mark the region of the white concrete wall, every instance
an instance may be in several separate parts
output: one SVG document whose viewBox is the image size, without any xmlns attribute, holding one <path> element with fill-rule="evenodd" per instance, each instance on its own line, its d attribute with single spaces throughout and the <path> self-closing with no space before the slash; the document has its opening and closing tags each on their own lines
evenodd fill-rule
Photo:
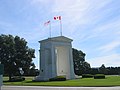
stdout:
<svg viewBox="0 0 120 90">
<path fill-rule="evenodd" d="M 58 46 L 60 47 L 56 47 L 56 60 L 57 58 L 56 62 L 57 72 L 57 76 L 64 75 L 65 75 L 67 79 L 71 79 L 69 78 L 70 76 L 70 66 L 69 57 L 70 59 L 69 54 L 69 48 L 66 46 L 67 47 L 63 46 Z"/>
</svg>

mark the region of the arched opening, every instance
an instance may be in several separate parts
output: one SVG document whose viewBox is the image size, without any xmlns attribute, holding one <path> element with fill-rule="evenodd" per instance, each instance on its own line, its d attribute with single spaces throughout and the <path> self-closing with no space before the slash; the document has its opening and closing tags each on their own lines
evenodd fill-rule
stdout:
<svg viewBox="0 0 120 90">
<path fill-rule="evenodd" d="M 61 76 L 62 75 L 67 77 L 68 80 L 69 78 L 70 72 L 70 68 L 69 55 L 69 48 L 67 47 L 62 46 L 58 46 L 58 48 L 57 46 L 55 50 L 56 54 L 56 64 L 57 70 L 56 68 L 57 72 L 57 76 Z"/>
</svg>

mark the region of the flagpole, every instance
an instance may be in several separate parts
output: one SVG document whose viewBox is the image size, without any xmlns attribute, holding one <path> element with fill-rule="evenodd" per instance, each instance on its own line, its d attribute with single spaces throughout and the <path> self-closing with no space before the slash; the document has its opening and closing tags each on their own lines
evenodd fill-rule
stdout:
<svg viewBox="0 0 120 90">
<path fill-rule="evenodd" d="M 51 37 L 51 21 L 49 25 L 49 29 L 50 39 Z"/>
<path fill-rule="evenodd" d="M 62 21 L 60 19 L 60 34 L 62 37 Z"/>
</svg>

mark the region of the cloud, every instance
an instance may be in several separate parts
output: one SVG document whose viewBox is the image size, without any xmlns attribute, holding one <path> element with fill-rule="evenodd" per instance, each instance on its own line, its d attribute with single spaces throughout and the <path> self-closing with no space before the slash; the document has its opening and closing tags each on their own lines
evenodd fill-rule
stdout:
<svg viewBox="0 0 120 90">
<path fill-rule="evenodd" d="M 11 23 L 0 21 L 0 26 L 7 27 L 11 27 L 12 26 Z"/>
<path fill-rule="evenodd" d="M 99 50 L 103 52 L 107 52 L 105 53 L 111 52 L 115 50 L 116 50 L 116 48 L 120 47 L 120 41 L 114 41 L 112 42 L 107 44 L 100 47 Z"/>
<path fill-rule="evenodd" d="M 0 30 L 1 30 L 0 34 L 6 34 L 15 33 L 16 29 L 16 28 L 13 23 L 10 22 L 0 21 Z M 12 31 L 12 32 L 11 33 L 11 31 Z"/>
<path fill-rule="evenodd" d="M 67 13 L 73 11 L 82 11 L 87 9 L 85 8 L 87 8 L 89 3 L 86 2 L 89 0 L 85 1 L 87 0 L 82 1 L 84 0 L 75 0 L 77 1 L 71 0 L 72 1 L 68 0 L 63 1 L 65 2 L 62 1 L 54 0 L 55 1 L 53 7 L 53 12 L 62 12 Z M 54 7 L 55 7 L 55 8 L 54 9 Z"/>
<path fill-rule="evenodd" d="M 90 0 L 92 1 L 88 0 L 75 0 L 77 1 L 72 0 L 68 1 L 70 0 L 64 0 L 64 3 L 63 1 L 53 0 L 52 3 L 53 1 L 52 7 L 52 11 L 51 9 L 52 14 L 58 15 L 62 15 L 63 29 L 65 29 L 64 32 L 66 34 L 69 36 L 75 37 L 73 35 L 74 32 L 76 36 L 78 36 L 78 34 L 84 34 L 83 36 L 87 37 L 84 39 L 87 40 L 86 38 L 91 39 L 89 38 L 94 38 L 96 35 L 93 30 L 89 29 L 90 30 L 85 30 L 88 28 L 94 25 L 96 25 L 107 13 L 109 16 L 110 11 L 111 13 L 110 9 L 102 9 L 107 6 L 110 2 L 111 4 L 111 0 L 105 0 L 107 1 L 101 0 L 102 1 Z M 75 33 L 76 32 L 78 32 L 79 30 L 79 33 Z M 68 32 L 69 29 L 69 34 Z M 77 29 L 78 27 L 78 31 Z M 92 33 L 92 37 L 91 35 Z M 69 26 L 71 27 L 68 27 Z M 84 30 L 86 31 L 83 31 Z"/>
<path fill-rule="evenodd" d="M 31 0 L 31 2 L 30 0 L 31 4 L 37 4 L 40 3 L 38 4 L 48 3 L 48 0 Z"/>
<path fill-rule="evenodd" d="M 77 1 L 71 0 L 72 1 L 67 0 L 63 1 L 65 2 L 56 0 L 55 1 L 52 8 L 52 12 L 57 14 L 58 16 L 59 14 L 63 16 L 63 20 L 67 25 L 69 23 L 70 24 L 71 22 L 72 26 L 70 27 L 73 27 L 79 24 L 80 23 L 84 23 L 84 20 L 82 18 L 86 12 L 89 7 L 89 3 L 85 0 L 86 1 L 80 0 L 75 0 Z"/>
<path fill-rule="evenodd" d="M 95 22 L 98 18 L 98 16 L 100 16 L 100 14 L 99 15 L 98 12 L 98 10 L 101 11 L 100 13 L 104 14 L 106 12 L 102 13 L 103 11 L 106 11 L 104 10 L 99 10 L 104 7 L 109 3 L 112 1 L 108 0 L 107 0 L 103 2 L 103 0 L 99 1 L 93 0 L 75 0 L 77 1 L 71 0 L 72 1 L 68 0 L 64 0 L 64 3 L 63 1 L 53 0 L 55 1 L 52 8 L 53 8 L 52 11 L 52 12 L 61 14 L 65 15 L 63 16 L 69 19 L 67 21 L 77 22 L 78 25 L 78 23 L 85 24 L 83 23 L 87 24 L 89 20 L 90 22 L 91 20 L 94 21 L 94 20 L 91 19 L 96 19 Z M 95 14 L 98 14 L 97 17 Z M 97 13 L 95 13 L 96 11 Z"/>
<path fill-rule="evenodd" d="M 97 67 L 99 66 L 99 68 L 102 64 L 106 64 L 104 65 L 108 67 L 111 66 L 120 66 L 119 64 L 120 62 L 120 54 L 119 54 L 115 53 L 117 54 L 113 54 L 106 56 L 96 57 L 86 60 L 88 61 L 90 61 L 88 62 L 92 65 L 90 66 Z"/>
</svg>

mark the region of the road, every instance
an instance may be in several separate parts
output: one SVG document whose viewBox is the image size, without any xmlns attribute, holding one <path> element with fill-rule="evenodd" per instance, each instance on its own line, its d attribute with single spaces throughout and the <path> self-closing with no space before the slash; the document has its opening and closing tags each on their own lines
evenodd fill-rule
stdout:
<svg viewBox="0 0 120 90">
<path fill-rule="evenodd" d="M 120 90 L 120 87 L 53 87 L 39 86 L 2 86 L 2 89 L 0 90 Z"/>
</svg>

